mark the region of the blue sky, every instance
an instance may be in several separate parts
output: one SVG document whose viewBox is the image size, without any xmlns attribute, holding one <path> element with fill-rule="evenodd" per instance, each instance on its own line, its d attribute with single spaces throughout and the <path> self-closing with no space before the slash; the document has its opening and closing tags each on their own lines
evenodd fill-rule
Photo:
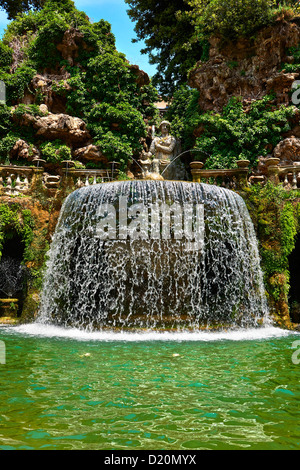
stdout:
<svg viewBox="0 0 300 470">
<path fill-rule="evenodd" d="M 131 39 L 136 37 L 134 30 L 134 23 L 131 21 L 126 12 L 128 5 L 122 0 L 74 0 L 75 5 L 79 10 L 83 11 L 89 16 L 92 21 L 96 22 L 103 18 L 109 22 L 112 26 L 112 31 L 116 38 L 116 46 L 117 50 L 126 54 L 126 56 L 130 63 L 137 65 L 151 76 L 156 72 L 156 67 L 149 64 L 147 55 L 140 54 L 140 51 L 143 47 L 143 42 L 132 44 Z M 0 37 L 3 34 L 4 30 L 8 23 L 7 16 L 4 11 L 0 10 Z"/>
</svg>

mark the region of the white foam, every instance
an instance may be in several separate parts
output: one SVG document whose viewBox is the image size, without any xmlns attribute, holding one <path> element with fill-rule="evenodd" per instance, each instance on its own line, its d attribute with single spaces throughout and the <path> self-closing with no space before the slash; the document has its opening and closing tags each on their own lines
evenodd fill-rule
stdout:
<svg viewBox="0 0 300 470">
<path fill-rule="evenodd" d="M 91 332 L 73 328 L 66 328 L 38 323 L 32 323 L 9 328 L 5 330 L 14 333 L 38 337 L 59 338 L 71 339 L 81 341 L 98 341 L 107 342 L 122 341 L 126 342 L 149 341 L 173 341 L 177 342 L 188 341 L 203 342 L 227 340 L 232 341 L 259 340 L 283 337 L 296 333 L 290 331 L 268 326 L 259 328 L 219 331 L 195 331 L 173 332 L 145 331 L 141 332 L 103 331 Z"/>
</svg>

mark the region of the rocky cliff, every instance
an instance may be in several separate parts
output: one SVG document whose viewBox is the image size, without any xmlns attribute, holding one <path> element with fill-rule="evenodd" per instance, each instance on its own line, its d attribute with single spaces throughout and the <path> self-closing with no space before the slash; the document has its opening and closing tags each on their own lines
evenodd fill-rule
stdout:
<svg viewBox="0 0 300 470">
<path fill-rule="evenodd" d="M 244 148 L 249 153 L 252 164 L 256 167 L 255 158 L 259 161 L 258 171 L 265 172 L 264 158 L 272 156 L 280 159 L 280 164 L 292 164 L 300 159 L 300 112 L 297 106 L 299 102 L 298 98 L 299 92 L 295 92 L 300 75 L 299 45 L 300 41 L 300 17 L 288 18 L 279 17 L 274 25 L 263 28 L 252 38 L 241 38 L 235 41 L 226 41 L 217 37 L 211 37 L 209 59 L 205 62 L 199 61 L 189 75 L 189 85 L 199 91 L 199 106 L 202 112 L 221 113 L 232 98 L 237 98 L 241 100 L 244 114 L 250 116 L 254 104 L 266 97 L 270 98 L 265 113 L 256 117 L 256 124 L 259 125 L 259 119 L 263 117 L 260 130 L 255 126 L 253 144 L 248 133 Z M 277 127 L 282 126 L 282 132 L 278 134 L 278 127 L 271 140 L 265 127 L 271 112 L 287 109 L 287 119 L 283 120 L 278 119 Z M 193 131 L 199 142 L 202 136 L 209 137 L 209 132 L 203 124 Z M 260 152 L 255 155 L 249 149 L 255 147 L 254 139 Z M 276 126 L 276 118 L 272 124 Z M 243 153 L 242 146 L 239 152 Z"/>
<path fill-rule="evenodd" d="M 210 38 L 210 54 L 207 62 L 198 62 L 196 66 L 191 72 L 189 78 L 189 85 L 200 92 L 200 105 L 203 110 L 221 111 L 231 97 L 236 96 L 241 96 L 246 107 L 252 100 L 257 100 L 272 92 L 276 93 L 276 105 L 288 104 L 290 100 L 290 92 L 293 82 L 300 76 L 299 72 L 291 73 L 284 68 L 284 64 L 291 64 L 295 63 L 295 58 L 290 52 L 292 48 L 298 47 L 300 39 L 300 18 L 288 21 L 279 19 L 274 26 L 267 27 L 258 32 L 255 38 L 248 39 L 243 38 L 233 42 L 228 42 L 216 37 Z"/>
</svg>

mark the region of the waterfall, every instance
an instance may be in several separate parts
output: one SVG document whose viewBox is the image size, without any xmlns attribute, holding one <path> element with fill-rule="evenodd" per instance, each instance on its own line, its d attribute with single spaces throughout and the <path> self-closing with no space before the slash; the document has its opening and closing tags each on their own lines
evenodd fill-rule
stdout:
<svg viewBox="0 0 300 470">
<path fill-rule="evenodd" d="M 152 328 L 196 329 L 204 327 L 256 326 L 269 320 L 255 231 L 244 201 L 240 196 L 229 190 L 210 185 L 177 181 L 127 181 L 98 184 L 74 191 L 65 201 L 51 245 L 42 295 L 39 322 L 90 329 L 117 328 Z"/>
</svg>

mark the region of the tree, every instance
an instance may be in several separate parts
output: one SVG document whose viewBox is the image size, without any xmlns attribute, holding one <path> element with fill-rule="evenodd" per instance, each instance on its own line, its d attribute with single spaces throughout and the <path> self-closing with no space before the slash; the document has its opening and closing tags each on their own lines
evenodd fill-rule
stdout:
<svg viewBox="0 0 300 470">
<path fill-rule="evenodd" d="M 192 14 L 198 34 L 203 34 L 209 36 L 213 34 L 228 39 L 234 39 L 241 36 L 247 36 L 252 34 L 260 28 L 271 23 L 274 17 L 274 10 L 277 6 L 277 2 L 273 0 L 187 0 L 192 10 Z"/>
<path fill-rule="evenodd" d="M 185 83 L 187 79 L 187 72 L 201 57 L 202 53 L 202 49 L 201 45 L 194 36 L 195 30 L 189 15 L 192 9 L 185 0 L 124 0 L 130 7 L 128 11 L 129 17 L 136 23 L 135 28 L 137 39 L 133 39 L 133 43 L 144 39 L 146 47 L 140 51 L 144 54 L 149 54 L 150 63 L 158 65 L 157 72 L 153 78 L 153 84 L 158 87 L 160 92 L 164 95 L 171 96 L 178 85 Z"/>
<path fill-rule="evenodd" d="M 15 19 L 18 14 L 21 13 L 26 12 L 32 9 L 36 10 L 41 8 L 43 3 L 43 0 L 0 0 L 0 7 L 3 11 L 4 9 L 8 15 L 9 20 L 14 19 Z"/>
<path fill-rule="evenodd" d="M 140 51 L 149 55 L 150 63 L 158 65 L 157 72 L 153 78 L 153 84 L 159 87 L 159 91 L 166 96 L 171 96 L 178 87 L 187 81 L 187 73 L 197 62 L 208 58 L 209 45 L 208 40 L 211 35 L 218 35 L 227 39 L 234 39 L 239 36 L 246 36 L 254 34 L 259 28 L 272 23 L 275 14 L 285 9 L 297 12 L 300 8 L 300 0 L 294 0 L 171 0 L 124 0 L 130 7 L 128 11 L 129 16 L 135 23 L 135 30 L 137 37 L 133 42 L 144 40 L 146 47 Z"/>
<path fill-rule="evenodd" d="M 0 0 L 0 9 L 5 10 L 8 16 L 8 19 L 11 20 L 16 18 L 18 14 L 30 12 L 28 11 L 33 10 L 40 10 L 45 7 L 47 7 L 48 2 L 48 8 L 54 10 L 52 9 L 61 10 L 67 12 L 71 11 L 75 6 L 73 0 Z"/>
</svg>

